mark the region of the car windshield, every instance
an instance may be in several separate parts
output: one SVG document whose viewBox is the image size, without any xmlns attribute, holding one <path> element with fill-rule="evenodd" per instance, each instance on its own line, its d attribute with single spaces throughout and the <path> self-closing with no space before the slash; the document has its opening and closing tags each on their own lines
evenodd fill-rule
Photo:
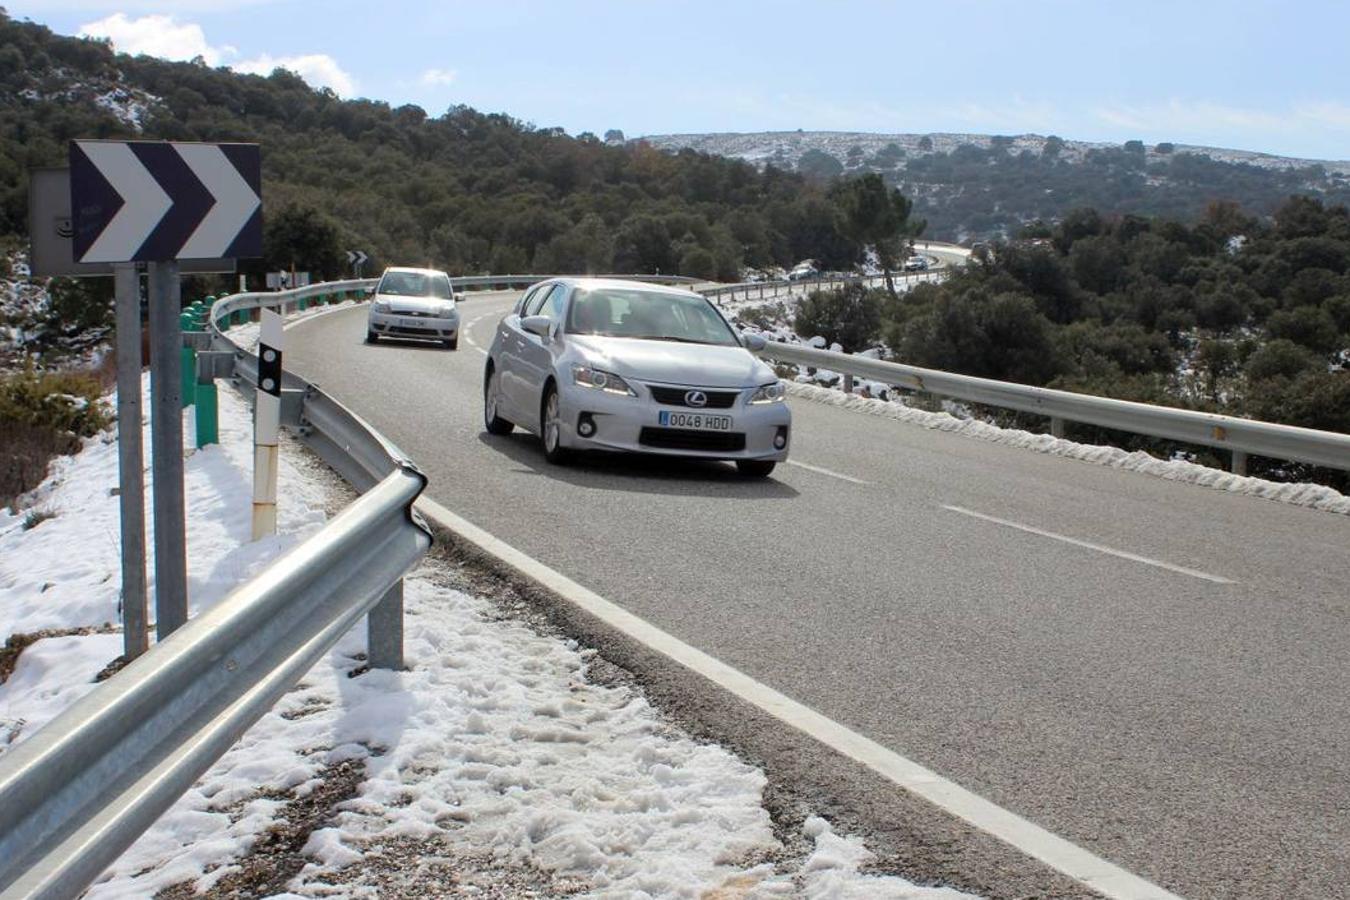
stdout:
<svg viewBox="0 0 1350 900">
<path fill-rule="evenodd" d="M 602 288 L 579 288 L 574 292 L 568 313 L 566 329 L 569 333 L 733 346 L 739 343 L 731 328 L 706 299 L 698 296 L 634 289 Z"/>
<path fill-rule="evenodd" d="M 447 275 L 415 272 L 388 272 L 383 275 L 377 293 L 389 295 L 450 299 L 452 294 L 449 280 Z"/>
</svg>

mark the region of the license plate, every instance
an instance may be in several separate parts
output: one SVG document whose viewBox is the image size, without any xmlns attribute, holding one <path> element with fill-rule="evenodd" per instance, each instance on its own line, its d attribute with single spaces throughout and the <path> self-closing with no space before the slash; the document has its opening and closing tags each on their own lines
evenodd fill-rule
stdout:
<svg viewBox="0 0 1350 900">
<path fill-rule="evenodd" d="M 418 324 L 416 318 L 400 318 L 399 323 L 401 327 L 410 328 L 415 328 Z"/>
<path fill-rule="evenodd" d="M 733 427 L 733 418 L 728 415 L 716 415 L 701 413 L 695 413 L 660 411 L 659 416 L 659 424 L 665 427 L 695 430 L 730 431 Z"/>
</svg>

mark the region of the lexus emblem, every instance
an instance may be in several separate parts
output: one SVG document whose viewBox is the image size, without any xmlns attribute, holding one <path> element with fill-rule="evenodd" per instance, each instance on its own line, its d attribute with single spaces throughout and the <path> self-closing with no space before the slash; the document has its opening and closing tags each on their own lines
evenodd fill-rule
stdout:
<svg viewBox="0 0 1350 900">
<path fill-rule="evenodd" d="M 707 395 L 703 391 L 697 390 L 690 390 L 684 395 L 684 399 L 687 406 L 699 408 L 705 407 L 708 401 Z"/>
</svg>

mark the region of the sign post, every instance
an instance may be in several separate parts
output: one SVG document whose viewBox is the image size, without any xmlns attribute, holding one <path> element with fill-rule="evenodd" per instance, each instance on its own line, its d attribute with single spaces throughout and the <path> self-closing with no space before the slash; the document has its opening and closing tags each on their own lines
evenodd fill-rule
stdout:
<svg viewBox="0 0 1350 900">
<path fill-rule="evenodd" d="M 178 267 L 174 262 L 151 262 L 149 266 L 150 296 L 151 438 L 153 482 L 152 514 L 155 543 L 156 638 L 161 641 L 186 621 L 187 613 L 181 354 L 182 335 L 180 321 L 181 300 Z"/>
<path fill-rule="evenodd" d="M 145 557 L 140 425 L 139 296 L 134 262 L 148 263 L 150 309 L 153 511 L 155 555 L 156 633 L 160 641 L 187 620 L 187 588 L 182 408 L 183 403 L 180 263 L 204 265 L 213 272 L 220 261 L 261 255 L 260 155 L 258 145 L 107 141 L 74 141 L 70 147 L 70 265 L 85 268 L 72 274 L 105 274 L 104 266 L 117 273 L 119 421 L 125 643 L 128 657 L 145 649 Z"/>
<path fill-rule="evenodd" d="M 140 288 L 141 276 L 136 263 L 120 263 L 115 266 L 115 302 L 120 525 L 122 578 L 121 602 L 124 630 L 124 658 L 129 661 L 148 650 L 145 513 L 144 506 L 144 468 L 142 422 Z"/>
</svg>

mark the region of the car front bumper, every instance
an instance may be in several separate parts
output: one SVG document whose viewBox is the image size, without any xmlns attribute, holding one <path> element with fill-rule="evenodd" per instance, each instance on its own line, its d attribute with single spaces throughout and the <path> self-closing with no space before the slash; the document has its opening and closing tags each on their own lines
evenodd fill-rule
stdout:
<svg viewBox="0 0 1350 900">
<path fill-rule="evenodd" d="M 593 449 L 727 460 L 746 459 L 780 461 L 787 460 L 791 444 L 791 413 L 786 402 L 750 405 L 745 402 L 746 390 L 732 407 L 724 409 L 699 409 L 658 403 L 641 387 L 642 397 L 629 397 L 569 384 L 559 394 L 563 446 L 576 449 Z M 733 424 L 728 432 L 664 428 L 659 417 L 664 412 L 731 416 Z M 591 436 L 583 436 L 578 429 L 584 417 L 594 425 Z M 782 447 L 775 446 L 775 438 L 781 435 Z"/>
<path fill-rule="evenodd" d="M 456 311 L 445 317 L 431 317 L 394 312 L 382 313 L 372 309 L 368 316 L 368 329 L 378 335 L 393 337 L 404 337 L 437 340 L 451 340 L 457 337 L 460 326 L 460 314 Z"/>
</svg>

